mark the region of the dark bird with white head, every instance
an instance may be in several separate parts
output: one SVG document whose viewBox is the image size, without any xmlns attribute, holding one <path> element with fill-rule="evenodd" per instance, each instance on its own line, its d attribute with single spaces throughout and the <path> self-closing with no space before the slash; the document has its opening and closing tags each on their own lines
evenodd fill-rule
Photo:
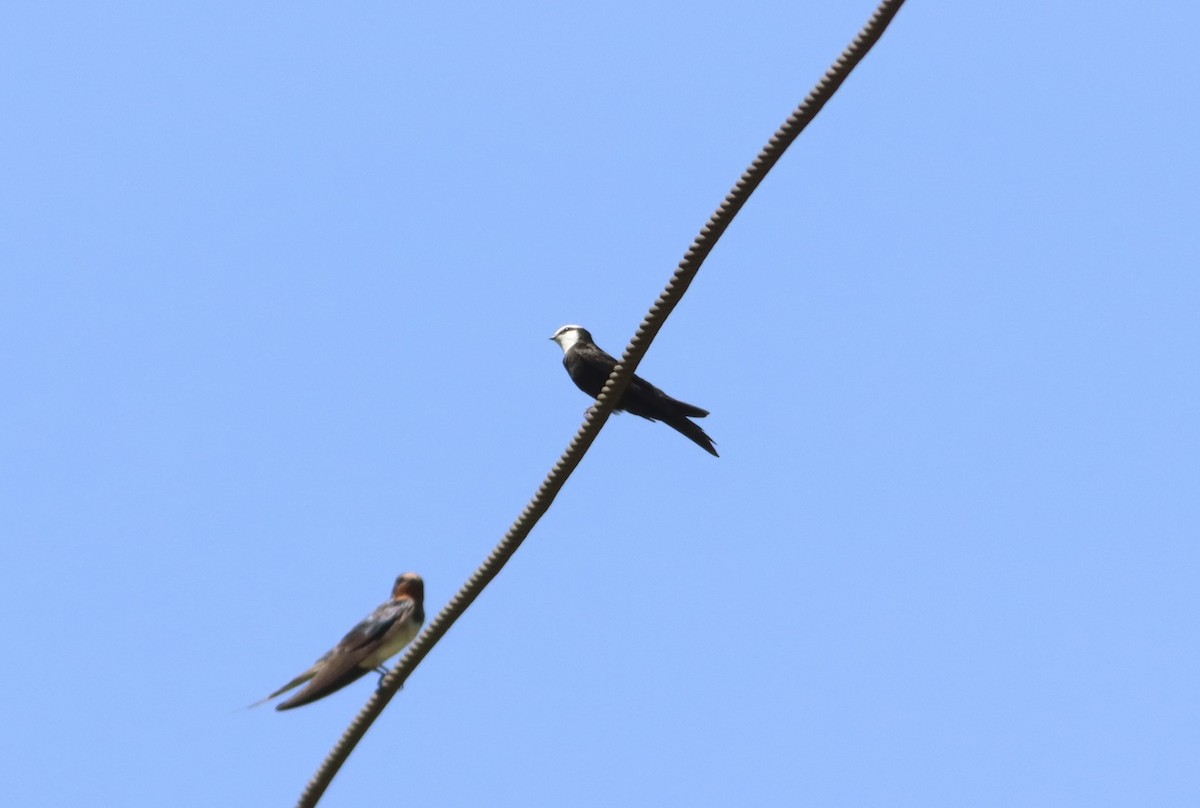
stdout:
<svg viewBox="0 0 1200 808">
<path fill-rule="evenodd" d="M 708 411 L 673 398 L 635 374 L 615 407 L 614 411 L 625 411 L 652 421 L 661 421 L 676 430 L 714 456 L 718 456 L 713 440 L 696 424 L 688 419 L 708 416 Z M 618 361 L 596 345 L 589 331 L 578 325 L 563 325 L 551 338 L 564 350 L 563 364 L 573 382 L 581 391 L 594 398 L 598 396 Z"/>
</svg>

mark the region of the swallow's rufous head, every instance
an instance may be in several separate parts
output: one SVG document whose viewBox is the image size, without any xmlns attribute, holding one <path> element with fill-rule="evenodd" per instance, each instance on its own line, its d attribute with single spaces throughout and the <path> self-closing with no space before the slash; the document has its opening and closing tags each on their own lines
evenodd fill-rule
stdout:
<svg viewBox="0 0 1200 808">
<path fill-rule="evenodd" d="M 401 575 L 396 579 L 391 599 L 396 600 L 406 596 L 411 598 L 419 607 L 423 602 L 423 579 L 416 573 L 409 572 Z"/>
</svg>

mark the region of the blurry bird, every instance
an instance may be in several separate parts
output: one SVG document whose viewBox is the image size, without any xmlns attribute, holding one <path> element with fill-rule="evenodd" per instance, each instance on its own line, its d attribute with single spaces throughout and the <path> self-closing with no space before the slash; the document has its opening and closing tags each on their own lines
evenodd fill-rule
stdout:
<svg viewBox="0 0 1200 808">
<path fill-rule="evenodd" d="M 415 638 L 424 621 L 423 600 L 423 579 L 415 573 L 405 573 L 396 578 L 391 599 L 378 607 L 344 636 L 338 644 L 314 663 L 310 668 L 253 706 L 257 706 L 306 682 L 310 683 L 287 700 L 277 704 L 276 710 L 285 710 L 308 704 L 340 689 L 373 671 L 383 674 L 387 672 L 382 663 L 396 654 Z"/>
<path fill-rule="evenodd" d="M 696 424 L 688 419 L 708 416 L 708 411 L 673 398 L 635 374 L 615 407 L 615 411 L 623 410 L 653 421 L 661 421 L 682 434 L 714 456 L 718 456 L 711 438 Z M 594 398 L 598 396 L 617 362 L 614 358 L 596 345 L 589 331 L 578 325 L 563 325 L 551 338 L 564 350 L 563 364 L 572 380 L 579 389 Z"/>
</svg>

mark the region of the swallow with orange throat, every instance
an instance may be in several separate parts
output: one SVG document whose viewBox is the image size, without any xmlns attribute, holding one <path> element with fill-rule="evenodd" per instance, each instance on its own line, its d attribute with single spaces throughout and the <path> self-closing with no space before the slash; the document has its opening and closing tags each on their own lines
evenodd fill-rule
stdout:
<svg viewBox="0 0 1200 808">
<path fill-rule="evenodd" d="M 387 673 L 382 663 L 398 653 L 416 637 L 424 621 L 423 598 L 424 590 L 422 577 L 414 573 L 404 573 L 396 579 L 390 599 L 378 607 L 346 634 L 336 646 L 320 658 L 308 669 L 253 706 L 261 704 L 305 683 L 305 687 L 276 706 L 276 710 L 286 710 L 308 704 L 339 690 L 371 672 Z"/>
<path fill-rule="evenodd" d="M 690 418 L 701 418 L 709 415 L 708 411 L 673 398 L 635 374 L 613 411 L 625 411 L 652 421 L 662 421 L 714 456 L 718 456 L 713 440 Z M 598 397 L 618 361 L 596 345 L 589 331 L 578 325 L 564 325 L 551 337 L 563 350 L 563 364 L 575 386 L 593 398 Z"/>
</svg>

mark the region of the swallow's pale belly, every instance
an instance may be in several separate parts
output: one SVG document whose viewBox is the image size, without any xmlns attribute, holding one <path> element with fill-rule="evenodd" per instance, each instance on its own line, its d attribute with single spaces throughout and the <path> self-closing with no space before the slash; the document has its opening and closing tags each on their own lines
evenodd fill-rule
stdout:
<svg viewBox="0 0 1200 808">
<path fill-rule="evenodd" d="M 394 632 L 386 636 L 384 641 L 374 653 L 362 661 L 359 666 L 366 669 L 375 669 L 396 654 L 415 638 L 421 626 L 414 626 L 407 621 Z"/>
</svg>

